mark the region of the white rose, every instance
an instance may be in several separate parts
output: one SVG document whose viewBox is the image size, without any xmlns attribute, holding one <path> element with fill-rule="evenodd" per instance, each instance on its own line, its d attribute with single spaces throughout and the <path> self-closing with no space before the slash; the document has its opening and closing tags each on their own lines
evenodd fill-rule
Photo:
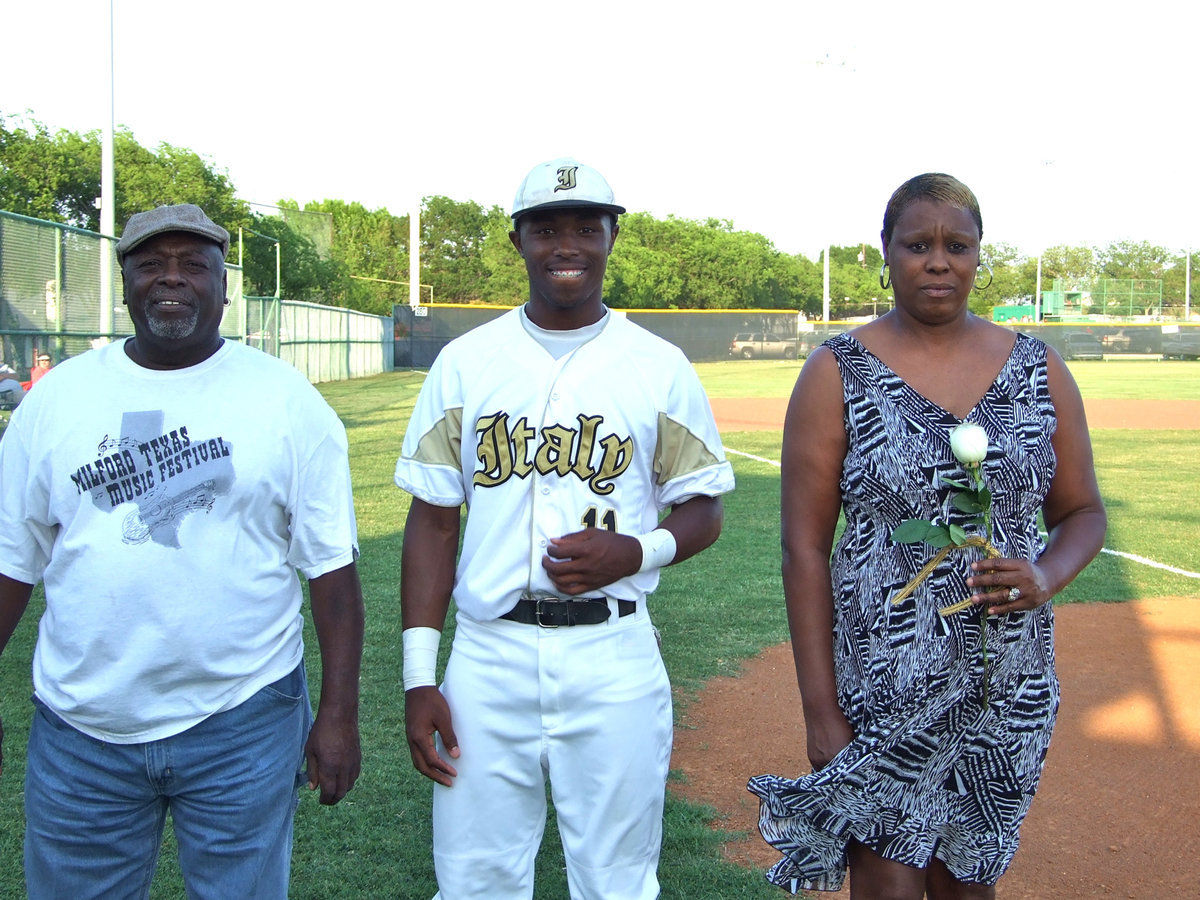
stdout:
<svg viewBox="0 0 1200 900">
<path fill-rule="evenodd" d="M 950 443 L 953 454 L 964 465 L 975 465 L 981 462 L 986 458 L 988 446 L 988 438 L 986 432 L 981 426 L 971 423 L 963 423 L 956 427 L 950 434 Z"/>
</svg>

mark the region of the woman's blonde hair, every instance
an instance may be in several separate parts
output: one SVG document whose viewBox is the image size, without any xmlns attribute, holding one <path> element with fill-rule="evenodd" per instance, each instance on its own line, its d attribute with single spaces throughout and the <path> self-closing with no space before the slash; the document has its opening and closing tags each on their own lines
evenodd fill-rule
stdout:
<svg viewBox="0 0 1200 900">
<path fill-rule="evenodd" d="M 975 221 L 981 239 L 983 231 L 982 218 L 978 202 L 974 194 L 966 185 L 949 175 L 942 173 L 926 173 L 910 179 L 900 186 L 892 195 L 887 205 L 883 219 L 882 238 L 885 246 L 889 244 L 897 221 L 910 205 L 919 200 L 929 200 L 943 203 L 967 211 Z"/>
</svg>

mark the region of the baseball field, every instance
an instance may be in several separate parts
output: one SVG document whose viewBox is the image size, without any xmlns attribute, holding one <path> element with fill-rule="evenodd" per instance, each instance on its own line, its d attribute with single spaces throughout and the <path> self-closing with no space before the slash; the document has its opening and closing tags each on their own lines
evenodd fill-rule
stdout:
<svg viewBox="0 0 1200 900">
<path fill-rule="evenodd" d="M 1100 481 L 1111 518 L 1105 551 L 1057 601 L 1063 705 L 1043 784 L 1001 897 L 1188 897 L 1200 880 L 1200 775 L 1200 688 L 1200 513 L 1192 499 L 1200 472 L 1200 363 L 1155 361 L 1073 362 L 1087 405 Z M 752 831 L 756 811 L 743 787 L 749 774 L 798 772 L 807 768 L 781 597 L 778 532 L 779 454 L 783 405 L 799 367 L 799 362 L 733 361 L 699 365 L 738 477 L 738 490 L 726 500 L 725 532 L 713 549 L 669 571 L 651 603 L 677 696 L 677 732 L 661 869 L 664 898 L 716 900 L 783 896 L 764 882 L 760 871 L 772 858 Z M 404 737 L 399 600 L 399 559 L 407 497 L 392 485 L 392 469 L 423 373 L 401 372 L 320 387 L 348 426 L 368 618 L 362 689 L 363 776 L 340 806 L 325 809 L 304 795 L 297 819 L 291 896 L 298 898 L 430 898 L 436 890 L 430 865 L 429 784 L 412 770 Z M 40 591 L 0 663 L 0 710 L 6 730 L 0 808 L 0 897 L 21 897 L 22 779 L 29 720 L 29 666 L 41 604 Z M 538 861 L 538 900 L 562 900 L 568 894 L 553 822 Z M 169 832 L 152 897 L 183 897 Z M 315 636 L 308 630 L 310 685 L 319 685 Z M 449 648 L 449 629 L 442 643 L 442 664 Z"/>
</svg>

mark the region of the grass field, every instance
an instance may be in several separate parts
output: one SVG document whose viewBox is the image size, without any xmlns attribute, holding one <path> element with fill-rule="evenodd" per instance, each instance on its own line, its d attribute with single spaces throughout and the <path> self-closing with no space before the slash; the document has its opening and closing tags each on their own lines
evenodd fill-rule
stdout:
<svg viewBox="0 0 1200 900">
<path fill-rule="evenodd" d="M 391 484 L 392 471 L 407 419 L 421 382 L 421 373 L 401 372 L 320 387 L 345 422 L 349 433 L 362 556 L 360 563 L 368 616 L 362 687 L 363 775 L 354 791 L 337 808 L 322 808 L 306 793 L 297 818 L 292 891 L 293 898 L 429 898 L 436 892 L 430 863 L 429 784 L 412 770 L 404 739 L 399 604 L 399 551 L 408 498 Z M 781 598 L 778 540 L 778 469 L 768 463 L 733 456 L 739 489 L 727 499 L 724 535 L 710 551 L 669 571 L 652 602 L 655 619 L 664 635 L 664 654 L 681 705 L 712 675 L 737 673 L 742 660 L 787 637 Z M 1101 485 L 1110 513 L 1109 547 L 1200 573 L 1200 549 L 1194 541 L 1200 516 L 1188 499 L 1200 477 L 1200 430 L 1152 432 L 1101 431 L 1092 433 Z M 664 899 L 725 900 L 782 896 L 756 873 L 740 869 L 719 858 L 720 837 L 707 826 L 709 811 L 669 798 L 661 872 Z M 21 897 L 21 789 L 29 713 L 29 666 L 41 602 L 39 594 L 0 663 L 0 709 L 6 728 L 4 775 L 0 783 L 0 854 L 9 862 L 0 869 L 0 897 Z M 1200 363 L 1123 361 L 1071 364 L 1086 397 L 1200 398 Z M 1101 556 L 1059 600 L 1063 602 L 1117 601 L 1156 596 L 1196 597 L 1200 581 L 1113 556 Z M 702 378 L 713 397 L 787 396 L 799 367 L 797 362 L 740 361 L 699 365 Z M 560 851 L 552 824 L 539 859 L 537 900 L 560 900 L 567 895 Z M 745 432 L 725 435 L 727 447 L 778 461 L 779 432 Z M 169 839 L 151 896 L 164 899 L 184 896 Z M 319 685 L 319 662 L 311 629 L 308 634 L 310 683 Z M 746 722 L 747 737 L 770 723 Z M 443 664 L 450 634 L 443 641 Z"/>
</svg>

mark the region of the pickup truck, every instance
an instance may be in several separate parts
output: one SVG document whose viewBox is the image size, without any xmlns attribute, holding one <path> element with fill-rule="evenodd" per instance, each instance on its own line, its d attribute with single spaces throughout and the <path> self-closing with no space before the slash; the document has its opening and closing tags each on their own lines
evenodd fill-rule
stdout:
<svg viewBox="0 0 1200 900">
<path fill-rule="evenodd" d="M 775 334 L 758 332 L 758 333 L 736 333 L 728 349 L 731 357 L 747 359 L 760 358 L 772 358 L 793 359 L 797 358 L 798 350 L 796 339 L 784 338 Z"/>
<path fill-rule="evenodd" d="M 1200 359 L 1200 329 L 1189 328 L 1172 333 L 1163 333 L 1162 338 L 1162 355 L 1164 359 L 1176 358 L 1181 359 Z"/>
</svg>

